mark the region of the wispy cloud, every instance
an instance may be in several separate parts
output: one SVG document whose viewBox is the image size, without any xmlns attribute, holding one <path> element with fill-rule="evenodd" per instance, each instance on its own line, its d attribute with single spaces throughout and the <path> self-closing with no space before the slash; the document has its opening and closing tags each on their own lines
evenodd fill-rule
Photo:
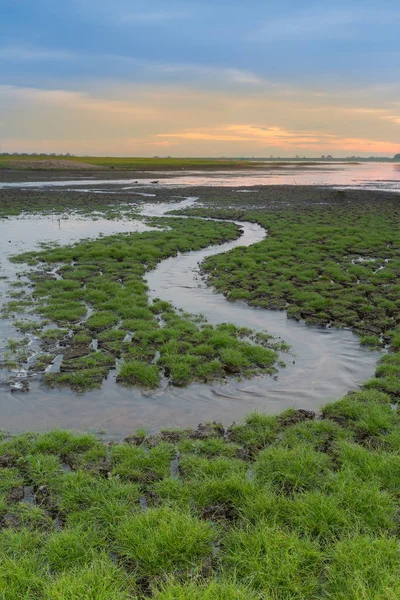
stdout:
<svg viewBox="0 0 400 600">
<path fill-rule="evenodd" d="M 193 16 L 193 11 L 186 9 L 182 10 L 160 10 L 128 13 L 121 16 L 119 20 L 123 23 L 149 23 L 147 24 L 158 23 L 168 21 L 174 21 L 187 19 Z"/>
<path fill-rule="evenodd" d="M 213 80 L 220 82 L 249 85 L 259 85 L 268 83 L 263 78 L 252 72 L 238 69 L 227 68 L 215 66 L 210 66 L 195 64 L 181 64 L 147 63 L 147 68 L 166 74 L 179 74 L 187 76 L 190 79 L 203 79 L 209 82 Z"/>
<path fill-rule="evenodd" d="M 348 112 L 351 114 L 360 115 L 364 115 L 372 117 L 381 120 L 389 121 L 395 124 L 400 124 L 400 114 L 394 114 L 388 109 L 364 108 L 348 108 L 343 110 Z"/>
<path fill-rule="evenodd" d="M 370 10 L 364 6 L 362 10 L 350 2 L 347 8 L 343 8 L 332 6 L 322 6 L 316 5 L 311 8 L 292 11 L 286 16 L 270 20 L 253 33 L 254 40 L 271 42 L 276 41 L 296 41 L 300 40 L 305 42 L 321 40 L 355 38 L 366 33 L 361 31 L 360 27 L 370 24 L 377 26 L 393 25 L 396 21 L 400 21 L 400 10 L 395 10 L 383 6 L 376 10 Z"/>
<path fill-rule="evenodd" d="M 34 47 L 18 46 L 7 46 L 3 47 L 0 47 L 0 59 L 15 61 L 60 61 L 70 60 L 76 58 L 76 54 L 70 52 L 66 52 L 58 50 L 44 49 Z"/>
<path fill-rule="evenodd" d="M 44 109 L 49 106 L 56 107 L 64 109 L 81 111 L 91 113 L 100 113 L 104 116 L 108 115 L 121 120 L 129 118 L 142 119 L 153 119 L 157 116 L 160 116 L 160 111 L 153 107 L 140 104 L 130 101 L 105 99 L 93 96 L 85 92 L 79 92 L 64 90 L 51 90 L 31 88 L 15 86 L 0 86 L 0 98 L 7 98 L 16 101 L 20 101 L 26 104 L 35 105 Z"/>
<path fill-rule="evenodd" d="M 380 118 L 384 120 L 390 121 L 398 125 L 400 125 L 400 116 L 398 115 L 385 115 Z"/>
<path fill-rule="evenodd" d="M 332 8 L 327 10 L 306 11 L 305 13 L 299 13 L 283 18 L 273 20 L 263 26 L 258 32 L 258 36 L 270 41 L 283 40 L 292 40 L 316 38 L 321 39 L 327 35 L 337 37 L 341 37 L 346 34 L 348 25 L 354 23 L 355 17 L 354 12 Z"/>
<path fill-rule="evenodd" d="M 67 52 L 46 48 L 23 46 L 0 46 L 0 59 L 9 62 L 26 62 L 73 61 L 88 67 L 95 65 L 98 60 L 109 66 L 116 66 L 123 71 L 129 69 L 129 75 L 139 81 L 143 81 L 166 79 L 172 80 L 176 79 L 194 82 L 214 83 L 220 86 L 224 84 L 231 84 L 240 86 L 273 85 L 254 72 L 235 68 L 229 68 L 221 66 L 204 64 L 167 62 L 141 59 L 133 55 L 108 52 Z"/>
</svg>

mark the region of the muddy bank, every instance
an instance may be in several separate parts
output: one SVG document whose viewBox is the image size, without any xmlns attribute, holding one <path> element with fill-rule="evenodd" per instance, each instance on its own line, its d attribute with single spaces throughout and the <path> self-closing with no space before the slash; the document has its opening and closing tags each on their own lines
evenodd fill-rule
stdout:
<svg viewBox="0 0 400 600">
<path fill-rule="evenodd" d="M 339 190 L 329 187 L 278 185 L 264 186 L 238 187 L 230 189 L 211 186 L 187 186 L 180 188 L 150 184 L 140 184 L 122 185 L 114 182 L 107 185 L 75 186 L 70 185 L 68 189 L 64 188 L 29 188 L 23 189 L 19 187 L 7 188 L 0 188 L 0 217 L 9 214 L 15 215 L 25 212 L 59 213 L 74 210 L 88 212 L 110 208 L 117 210 L 126 204 L 140 205 L 149 200 L 154 203 L 176 202 L 179 197 L 199 197 L 201 205 L 212 206 L 214 202 L 218 202 L 219 207 L 234 208 L 240 210 L 265 209 L 270 211 L 294 208 L 302 209 L 317 206 L 357 205 L 362 206 L 367 204 L 377 208 L 384 203 L 398 206 L 400 202 L 400 194 L 387 191 L 357 190 Z M 43 180 L 47 182 L 54 180 L 43 173 Z M 0 182 L 2 176 L 0 171 Z"/>
<path fill-rule="evenodd" d="M 151 171 L 137 171 L 109 169 L 99 168 L 93 165 L 88 165 L 88 168 L 80 168 L 79 166 L 67 169 L 45 169 L 41 170 L 29 169 L 0 169 L 0 182 L 8 183 L 11 182 L 18 182 L 22 183 L 34 181 L 60 181 L 64 179 L 72 180 L 77 179 L 100 179 L 104 180 L 125 179 L 138 179 L 148 178 L 150 173 L 155 174 Z M 163 173 L 163 176 L 168 177 L 173 174 Z"/>
</svg>

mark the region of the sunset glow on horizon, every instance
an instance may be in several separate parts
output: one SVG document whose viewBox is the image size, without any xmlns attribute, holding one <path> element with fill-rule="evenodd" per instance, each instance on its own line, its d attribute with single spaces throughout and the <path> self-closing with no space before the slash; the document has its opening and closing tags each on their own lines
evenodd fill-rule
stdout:
<svg viewBox="0 0 400 600">
<path fill-rule="evenodd" d="M 352 0 L 332 3 L 283 1 L 279 2 L 252 2 L 194 1 L 146 2 L 71 0 L 59 6 L 43 0 L 37 2 L 2 0 L 0 14 L 5 29 L 0 45 L 0 152 L 47 152 L 118 156 L 207 156 L 280 157 L 333 155 L 338 156 L 392 156 L 400 151 L 400 6 L 390 0 L 376 8 L 376 2 Z"/>
</svg>

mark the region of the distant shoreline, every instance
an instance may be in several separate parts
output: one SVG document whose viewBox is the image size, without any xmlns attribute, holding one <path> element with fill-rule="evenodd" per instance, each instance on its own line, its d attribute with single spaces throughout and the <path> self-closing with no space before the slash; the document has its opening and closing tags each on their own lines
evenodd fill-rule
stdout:
<svg viewBox="0 0 400 600">
<path fill-rule="evenodd" d="M 111 171 L 115 172 L 122 171 L 131 171 L 138 174 L 142 172 L 192 170 L 217 170 L 269 169 L 309 167 L 310 168 L 322 165 L 340 165 L 359 164 L 375 162 L 380 163 L 395 163 L 399 161 L 382 157 L 377 157 L 366 159 L 358 157 L 330 159 L 326 158 L 286 158 L 282 159 L 268 158 L 237 159 L 231 158 L 162 158 L 156 157 L 152 158 L 122 157 L 90 157 L 60 156 L 4 155 L 0 156 L 0 172 L 7 171 L 59 171 L 63 172 L 88 171 Z"/>
</svg>

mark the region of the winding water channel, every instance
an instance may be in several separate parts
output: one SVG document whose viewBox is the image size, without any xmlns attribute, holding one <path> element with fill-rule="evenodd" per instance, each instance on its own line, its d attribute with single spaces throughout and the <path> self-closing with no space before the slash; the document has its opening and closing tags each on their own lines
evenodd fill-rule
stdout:
<svg viewBox="0 0 400 600">
<path fill-rule="evenodd" d="M 166 387 L 147 392 L 135 388 L 127 389 L 115 384 L 115 373 L 111 373 L 100 390 L 79 394 L 63 389 L 47 389 L 37 377 L 30 380 L 30 391 L 26 393 L 12 392 L 9 387 L 0 381 L 0 428 L 11 431 L 42 430 L 57 427 L 84 430 L 106 430 L 108 438 L 118 438 L 142 426 L 152 431 L 165 427 L 193 426 L 205 421 L 220 420 L 227 425 L 254 410 L 277 413 L 289 407 L 317 410 L 330 399 L 338 398 L 373 375 L 379 354 L 361 347 L 356 336 L 349 331 L 310 326 L 287 319 L 285 311 L 273 311 L 249 307 L 243 302 L 231 302 L 205 285 L 198 271 L 198 265 L 205 257 L 260 242 L 268 234 L 261 226 L 241 221 L 242 236 L 235 241 L 194 252 L 185 253 L 161 262 L 147 277 L 151 297 L 160 297 L 189 312 L 203 314 L 211 324 L 227 322 L 261 331 L 265 330 L 290 344 L 294 355 L 285 355 L 286 367 L 279 370 L 276 378 L 262 376 L 252 379 L 211 385 L 193 384 L 185 388 Z M 85 237 L 93 237 L 99 234 L 143 230 L 143 224 L 138 221 L 96 221 L 70 216 L 64 220 L 47 217 L 13 218 L 0 223 L 0 250 L 2 258 L 2 273 L 13 279 L 17 268 L 6 259 L 8 255 L 37 248 L 38 241 L 57 241 L 69 243 Z M 141 210 L 143 215 L 160 216 L 173 209 L 190 207 L 197 198 L 187 198 L 174 204 L 148 203 Z M 9 322 L 2 320 L 0 334 L 0 351 L 7 337 L 15 337 Z M 6 281 L 1 280 L 0 284 L 5 292 Z"/>
</svg>

